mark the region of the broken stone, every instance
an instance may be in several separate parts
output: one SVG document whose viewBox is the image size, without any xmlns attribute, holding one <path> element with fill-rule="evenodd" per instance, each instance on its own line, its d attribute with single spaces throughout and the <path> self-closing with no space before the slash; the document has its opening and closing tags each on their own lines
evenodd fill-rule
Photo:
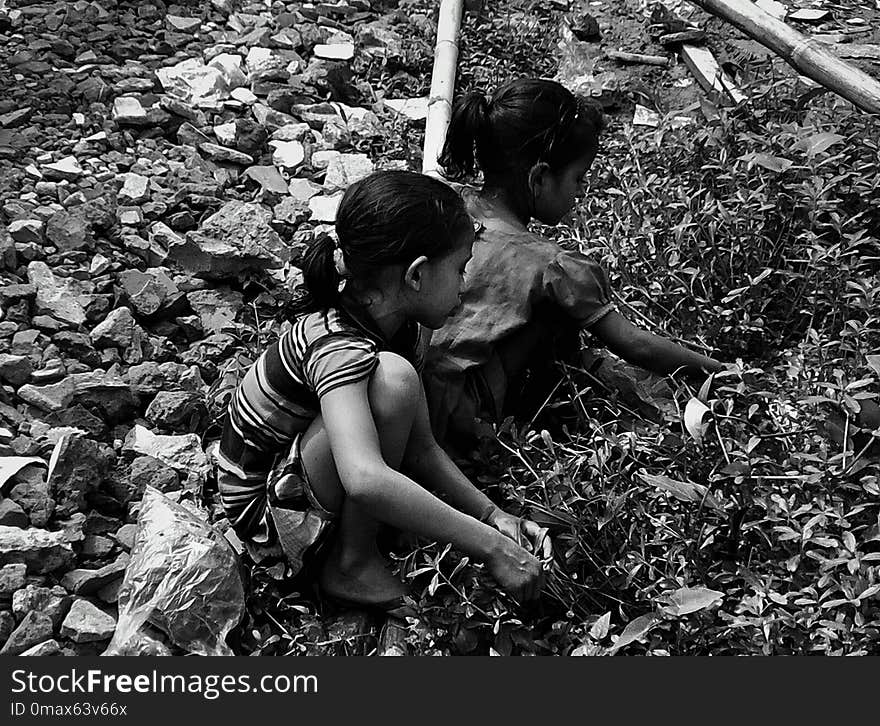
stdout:
<svg viewBox="0 0 880 726">
<path fill-rule="evenodd" d="M 83 569 L 74 569 L 65 574 L 61 581 L 61 585 L 69 592 L 76 595 L 89 595 L 95 593 L 99 590 L 115 580 L 121 579 L 129 562 L 130 558 L 128 554 L 122 554 L 113 562 L 97 570 Z"/>
<path fill-rule="evenodd" d="M 30 384 L 22 385 L 17 392 L 18 397 L 27 403 L 45 412 L 61 411 L 72 403 L 75 393 L 75 388 L 72 379 L 66 378 L 56 383 L 42 386 Z"/>
<path fill-rule="evenodd" d="M 84 539 L 80 553 L 82 557 L 100 559 L 109 556 L 112 552 L 114 548 L 114 543 L 110 538 L 98 535 L 88 535 Z"/>
<path fill-rule="evenodd" d="M 186 430 L 193 431 L 207 415 L 207 409 L 200 395 L 190 391 L 160 391 L 151 403 L 145 414 L 146 419 L 162 429 L 177 431 Z"/>
<path fill-rule="evenodd" d="M 61 627 L 61 634 L 76 643 L 81 643 L 107 640 L 112 636 L 116 626 L 116 619 L 104 612 L 86 600 L 77 599 L 73 604 Z"/>
<path fill-rule="evenodd" d="M 146 200 L 149 196 L 149 178 L 135 173 L 128 173 L 121 175 L 123 185 L 119 192 L 119 197 L 127 202 L 138 203 Z"/>
<path fill-rule="evenodd" d="M 33 370 L 33 364 L 28 356 L 7 354 L 0 354 L 0 380 L 4 381 L 17 388 L 25 383 L 30 377 Z"/>
<path fill-rule="evenodd" d="M 216 161 L 225 162 L 246 166 L 254 163 L 253 157 L 237 150 L 211 143 L 201 143 L 198 147 L 202 152 L 210 158 Z"/>
<path fill-rule="evenodd" d="M 258 101 L 258 97 L 248 89 L 243 87 L 240 87 L 233 90 L 230 94 L 230 98 L 249 106 L 252 105 Z"/>
<path fill-rule="evenodd" d="M 400 99 L 385 99 L 383 102 L 385 106 L 413 121 L 422 121 L 427 119 L 429 98 L 425 97 L 420 98 Z"/>
<path fill-rule="evenodd" d="M 271 132 L 275 131 L 283 127 L 298 124 L 297 119 L 290 115 L 273 109 L 266 105 L 261 103 L 253 104 L 252 111 L 254 116 L 258 123 L 267 129 Z"/>
<path fill-rule="evenodd" d="M 14 241 L 24 243 L 42 244 L 44 224 L 41 220 L 33 219 L 13 220 L 8 226 L 8 232 Z"/>
<path fill-rule="evenodd" d="M 115 122 L 120 125 L 141 126 L 149 125 L 150 121 L 146 110 L 137 98 L 130 96 L 124 96 L 122 97 L 117 97 L 114 101 L 112 112 L 112 117 Z"/>
<path fill-rule="evenodd" d="M 28 613 L 12 633 L 0 652 L 0 656 L 15 656 L 52 637 L 53 631 L 53 625 L 51 619 L 44 613 L 33 611 Z"/>
<path fill-rule="evenodd" d="M 51 497 L 48 486 L 44 480 L 44 474 L 41 468 L 37 467 L 28 468 L 34 472 L 34 476 L 15 485 L 9 492 L 9 500 L 15 503 L 24 513 L 31 526 L 42 528 L 46 527 L 55 511 L 55 502 Z M 18 478 L 22 478 L 23 471 Z M 23 526 L 28 526 L 26 522 Z"/>
<path fill-rule="evenodd" d="M 137 531 L 137 524 L 124 524 L 115 534 L 116 539 L 120 546 L 129 551 L 132 549 Z M 166 490 L 169 491 L 179 488 L 179 481 L 176 473 L 171 469 L 152 457 L 137 457 L 132 464 L 132 468 L 133 474 L 135 462 L 142 460 L 148 460 L 151 462 L 156 462 L 164 471 L 169 472 L 174 475 L 174 479 L 178 481 L 178 485 Z M 154 486 L 149 481 L 144 484 Z M 150 477 L 150 480 L 157 480 L 156 477 Z M 166 491 L 158 487 L 154 487 L 162 491 Z"/>
<path fill-rule="evenodd" d="M 36 300 L 38 312 L 44 312 L 50 314 L 58 319 L 73 325 L 79 325 L 85 322 L 86 318 L 85 311 L 70 279 L 57 278 L 46 264 L 40 261 L 33 261 L 28 266 L 28 278 L 30 283 L 34 285 L 37 291 Z"/>
<path fill-rule="evenodd" d="M 142 225 L 144 221 L 143 213 L 140 207 L 125 207 L 121 206 L 117 208 L 117 217 L 121 225 L 131 227 L 138 227 Z"/>
<path fill-rule="evenodd" d="M 253 270 L 258 271 L 282 266 L 287 258 L 287 247 L 270 225 L 271 212 L 259 205 L 240 201 L 232 201 L 227 203 L 217 212 L 207 219 L 199 231 L 188 233 L 185 243 L 169 246 L 169 257 L 190 271 L 205 277 L 221 277 L 236 276 L 242 272 Z"/>
<path fill-rule="evenodd" d="M 0 597 L 5 598 L 11 597 L 14 592 L 25 586 L 26 568 L 24 564 L 19 563 L 17 564 L 10 564 L 0 567 Z"/>
<path fill-rule="evenodd" d="M 29 523 L 28 517 L 25 511 L 16 502 L 11 499 L 2 499 L 0 502 L 0 525 L 11 527 L 15 527 L 23 529 L 27 527 Z"/>
<path fill-rule="evenodd" d="M 335 222 L 337 210 L 342 199 L 344 192 L 339 192 L 331 196 L 316 196 L 309 200 L 309 208 L 311 212 L 311 220 L 317 222 L 330 224 Z"/>
<path fill-rule="evenodd" d="M 51 619 L 54 627 L 59 627 L 70 607 L 72 599 L 62 586 L 57 585 L 52 587 L 44 587 L 33 584 L 28 584 L 13 594 L 11 604 L 13 613 L 17 620 L 22 619 L 29 612 L 38 611 L 48 615 Z"/>
<path fill-rule="evenodd" d="M 85 510 L 88 498 L 99 489 L 101 484 L 113 468 L 114 458 L 111 448 L 80 435 L 72 434 L 63 437 L 56 446 L 52 457 L 48 479 L 49 489 L 56 503 L 57 516 L 66 517 Z"/>
<path fill-rule="evenodd" d="M 163 312 L 169 313 L 182 296 L 177 286 L 162 268 L 151 268 L 143 272 L 136 270 L 130 270 L 120 273 L 118 278 L 124 295 L 138 314 L 147 317 L 151 317 Z"/>
<path fill-rule="evenodd" d="M 181 484 L 179 475 L 173 468 L 161 461 L 151 456 L 138 456 L 132 462 L 129 468 L 127 478 L 123 483 L 126 489 L 119 498 L 125 504 L 141 498 L 146 487 L 150 486 L 164 493 L 181 490 Z M 131 543 L 126 545 L 124 539 L 126 534 L 120 535 L 117 531 L 117 540 L 128 549 L 131 549 Z M 134 535 L 134 529 L 131 533 L 132 542 Z M 118 486 L 117 494 L 121 493 Z"/>
<path fill-rule="evenodd" d="M 246 83 L 242 73 L 240 82 L 230 85 L 231 78 L 227 68 L 214 63 L 206 66 L 197 59 L 187 59 L 173 66 L 160 69 L 155 72 L 165 91 L 194 106 L 207 108 L 216 107 L 228 94 L 232 87 Z"/>
<path fill-rule="evenodd" d="M 288 186 L 279 172 L 274 166 L 252 166 L 245 170 L 244 175 L 259 184 L 262 190 L 268 193 L 282 195 L 287 193 Z"/>
<path fill-rule="evenodd" d="M 169 14 L 165 16 L 166 27 L 170 30 L 187 33 L 193 33 L 201 27 L 202 22 L 200 18 L 183 17 Z"/>
<path fill-rule="evenodd" d="M 48 180 L 56 180 L 76 181 L 82 176 L 83 170 L 80 166 L 76 158 L 72 156 L 68 156 L 56 162 L 47 164 L 42 167 L 42 171 Z"/>
<path fill-rule="evenodd" d="M 235 328 L 235 320 L 243 305 L 243 298 L 241 294 L 228 288 L 221 288 L 217 289 L 203 290 L 189 292 L 186 296 L 193 311 L 199 316 L 203 330 L 213 333 L 222 331 L 226 328 Z"/>
<path fill-rule="evenodd" d="M 335 43 L 333 44 L 319 44 L 314 47 L 313 52 L 315 57 L 323 60 L 340 61 L 349 61 L 353 59 L 355 50 L 353 43 Z"/>
<path fill-rule="evenodd" d="M 92 372 L 72 374 L 66 380 L 72 381 L 74 388 L 74 400 L 87 407 L 92 407 L 103 415 L 108 422 L 115 422 L 122 421 L 131 416 L 137 407 L 137 401 L 130 387 L 113 370 L 106 372 L 98 370 Z"/>
<path fill-rule="evenodd" d="M 50 572 L 60 568 L 69 569 L 75 561 L 75 555 L 71 546 L 67 532 L 51 532 L 41 529 L 32 528 L 24 530 L 14 527 L 0 526 L 0 565 L 15 563 L 24 563 L 30 572 L 40 574 Z"/>
<path fill-rule="evenodd" d="M 272 157 L 273 164 L 291 173 L 297 169 L 303 162 L 305 158 L 305 150 L 302 144 L 298 141 L 276 141 L 268 142 L 274 149 Z"/>
<path fill-rule="evenodd" d="M 217 139 L 222 145 L 231 147 L 235 144 L 236 134 L 236 126 L 235 122 L 228 122 L 214 127 L 214 132 Z"/>
<path fill-rule="evenodd" d="M 353 183 L 367 176 L 374 171 L 374 165 L 368 156 L 364 154 L 342 154 L 332 159 L 328 165 L 324 184 L 324 188 L 329 191 L 344 190 Z"/>
<path fill-rule="evenodd" d="M 108 316 L 91 331 L 90 336 L 96 347 L 100 348 L 111 347 L 127 348 L 132 345 L 135 336 L 146 337 L 135 321 L 129 308 L 125 307 L 119 307 L 110 312 Z"/>
<path fill-rule="evenodd" d="M 90 276 L 97 276 L 102 275 L 110 269 L 113 263 L 107 258 L 99 253 L 93 257 L 89 267 L 89 272 Z"/>
<path fill-rule="evenodd" d="M 71 214 L 65 211 L 61 211 L 51 216 L 46 225 L 46 237 L 62 251 L 77 250 L 86 247 L 89 243 L 89 224 L 80 216 Z"/>
<path fill-rule="evenodd" d="M 202 448 L 200 438 L 195 434 L 173 435 L 157 435 L 137 423 L 125 439 L 124 449 L 156 458 L 179 472 L 195 478 L 195 484 L 202 484 L 210 471 L 210 464 Z"/>
</svg>

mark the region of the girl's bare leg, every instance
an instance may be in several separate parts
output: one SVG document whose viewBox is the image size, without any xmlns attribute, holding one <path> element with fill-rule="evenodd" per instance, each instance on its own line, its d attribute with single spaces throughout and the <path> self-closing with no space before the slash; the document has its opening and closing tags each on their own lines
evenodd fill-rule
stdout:
<svg viewBox="0 0 880 726">
<path fill-rule="evenodd" d="M 376 536 L 379 523 L 346 498 L 338 475 L 322 420 L 318 417 L 304 435 L 301 446 L 303 465 L 319 501 L 327 510 L 339 512 L 338 528 L 320 577 L 321 588 L 330 595 L 365 603 L 377 603 L 402 595 L 407 591 L 404 585 L 390 573 L 387 562 L 377 550 Z M 381 353 L 379 364 L 371 379 L 368 391 L 370 404 L 380 441 L 381 451 L 386 462 L 391 468 L 399 469 L 412 430 L 416 409 L 420 399 L 420 382 L 417 374 L 407 362 L 392 353 Z"/>
</svg>

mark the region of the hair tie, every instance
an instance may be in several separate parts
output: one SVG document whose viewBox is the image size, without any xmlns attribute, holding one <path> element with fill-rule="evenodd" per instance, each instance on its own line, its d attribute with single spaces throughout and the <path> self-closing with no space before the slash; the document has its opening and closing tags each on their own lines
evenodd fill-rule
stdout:
<svg viewBox="0 0 880 726">
<path fill-rule="evenodd" d="M 340 282 L 337 291 L 342 292 L 349 274 L 343 257 L 343 252 L 337 243 L 334 248 L 333 257 L 335 271 L 340 278 Z"/>
</svg>

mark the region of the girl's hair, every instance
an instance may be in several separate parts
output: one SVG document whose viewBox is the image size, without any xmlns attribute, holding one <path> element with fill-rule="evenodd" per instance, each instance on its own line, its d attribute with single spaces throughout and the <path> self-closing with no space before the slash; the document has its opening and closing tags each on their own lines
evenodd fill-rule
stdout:
<svg viewBox="0 0 880 726">
<path fill-rule="evenodd" d="M 314 241 L 304 256 L 303 273 L 307 296 L 296 305 L 296 312 L 327 309 L 335 306 L 339 301 L 342 276 L 337 269 L 337 249 L 341 251 L 346 276 L 359 284 L 369 284 L 380 269 L 397 264 L 407 265 L 421 255 L 431 258 L 441 257 L 452 251 L 463 233 L 472 229 L 472 222 L 459 195 L 448 185 L 434 178 L 408 171 L 380 171 L 370 175 L 348 187 L 339 205 L 336 222 L 337 243 L 330 235 L 323 235 Z"/>
<path fill-rule="evenodd" d="M 577 97 L 557 82 L 539 79 L 520 79 L 509 82 L 497 89 L 490 99 L 480 92 L 470 92 L 455 103 L 444 147 L 439 161 L 447 175 L 453 179 L 474 175 L 478 166 L 485 176 L 510 179 L 518 177 L 537 163 L 543 161 L 556 171 L 581 154 L 598 152 L 598 136 L 605 124 L 600 108 L 592 101 Z"/>
</svg>

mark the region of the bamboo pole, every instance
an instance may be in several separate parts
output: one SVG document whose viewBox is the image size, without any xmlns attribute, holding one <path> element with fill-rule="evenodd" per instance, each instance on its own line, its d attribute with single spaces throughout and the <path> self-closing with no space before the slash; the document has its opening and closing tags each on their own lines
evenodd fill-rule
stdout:
<svg viewBox="0 0 880 726">
<path fill-rule="evenodd" d="M 806 37 L 789 26 L 784 22 L 761 10 L 749 0 L 689 0 L 706 11 L 732 24 L 747 35 L 778 54 L 799 73 L 810 78 L 843 97 L 864 111 L 880 114 L 880 82 L 837 56 L 824 44 Z"/>
<path fill-rule="evenodd" d="M 440 7 L 435 50 L 435 56 L 427 114 L 423 152 L 423 173 L 441 177 L 438 161 L 445 139 L 447 129 L 450 121 L 458 58 L 460 29 L 463 11 L 463 0 L 442 0 Z"/>
</svg>

